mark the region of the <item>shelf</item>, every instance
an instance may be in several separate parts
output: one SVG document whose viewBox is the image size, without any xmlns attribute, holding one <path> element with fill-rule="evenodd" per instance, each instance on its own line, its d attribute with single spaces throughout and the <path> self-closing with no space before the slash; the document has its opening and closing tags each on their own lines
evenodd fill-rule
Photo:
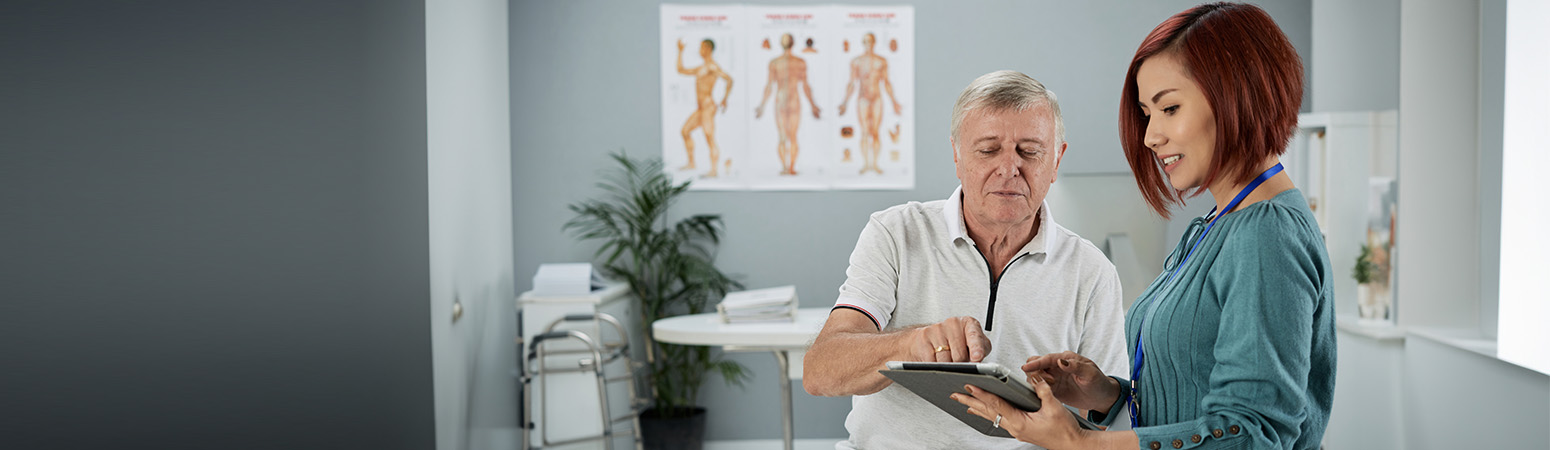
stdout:
<svg viewBox="0 0 1550 450">
<path fill-rule="evenodd" d="M 1393 324 L 1385 321 L 1381 322 L 1373 322 L 1349 316 L 1337 316 L 1336 321 L 1337 330 L 1381 341 L 1403 341 L 1407 334 L 1405 328 Z"/>
</svg>

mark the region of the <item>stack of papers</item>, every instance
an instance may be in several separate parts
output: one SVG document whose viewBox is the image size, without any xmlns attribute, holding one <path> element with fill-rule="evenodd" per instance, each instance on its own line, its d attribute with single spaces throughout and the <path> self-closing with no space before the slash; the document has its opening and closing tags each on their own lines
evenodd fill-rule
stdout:
<svg viewBox="0 0 1550 450">
<path fill-rule="evenodd" d="M 785 286 L 728 293 L 722 302 L 717 305 L 718 314 L 724 323 L 778 322 L 789 322 L 794 321 L 798 305 L 798 301 L 795 286 Z"/>
<path fill-rule="evenodd" d="M 548 263 L 541 264 L 533 279 L 533 294 L 547 296 L 578 296 L 587 295 L 597 288 L 602 286 L 601 278 L 589 263 Z"/>
</svg>

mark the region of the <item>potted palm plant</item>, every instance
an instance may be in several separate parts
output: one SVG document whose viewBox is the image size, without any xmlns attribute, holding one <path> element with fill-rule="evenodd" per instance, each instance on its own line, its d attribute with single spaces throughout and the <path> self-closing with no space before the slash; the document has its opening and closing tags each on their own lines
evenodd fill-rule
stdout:
<svg viewBox="0 0 1550 450">
<path fill-rule="evenodd" d="M 679 449 L 700 449 L 704 433 L 705 410 L 697 405 L 697 394 L 708 373 L 718 372 L 727 383 L 741 386 L 748 375 L 744 366 L 711 354 L 709 347 L 662 344 L 653 339 L 651 323 L 663 317 L 706 312 L 711 299 L 721 299 L 727 291 L 742 288 L 741 284 L 714 267 L 714 259 L 723 226 L 719 215 L 692 215 L 669 225 L 668 208 L 688 189 L 690 182 L 674 184 L 664 171 L 660 158 L 633 160 L 621 151 L 610 156 L 617 165 L 596 185 L 604 191 L 601 197 L 569 205 L 575 215 L 563 228 L 583 240 L 595 240 L 602 243 L 595 255 L 605 275 L 628 282 L 639 309 L 647 356 L 645 375 L 652 397 L 651 407 L 642 413 L 641 422 L 646 448 Z"/>
</svg>

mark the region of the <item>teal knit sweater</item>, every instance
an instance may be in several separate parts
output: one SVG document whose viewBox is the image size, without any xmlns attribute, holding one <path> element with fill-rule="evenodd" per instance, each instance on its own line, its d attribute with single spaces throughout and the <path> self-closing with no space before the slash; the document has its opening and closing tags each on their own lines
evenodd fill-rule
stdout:
<svg viewBox="0 0 1550 450">
<path fill-rule="evenodd" d="M 1171 288 L 1165 287 L 1168 274 L 1190 250 L 1208 221 L 1197 217 L 1165 263 L 1164 271 L 1127 312 L 1126 329 L 1130 355 L 1134 359 L 1138 333 L 1145 333 L 1145 359 L 1139 379 L 1140 427 L 1135 428 L 1142 449 L 1171 448 L 1318 449 L 1332 407 L 1336 362 L 1331 270 L 1322 235 L 1300 191 L 1295 188 L 1221 217 L 1181 269 Z M 1142 321 L 1155 302 L 1157 306 L 1142 330 Z M 1128 415 L 1122 405 L 1109 416 Z"/>
</svg>

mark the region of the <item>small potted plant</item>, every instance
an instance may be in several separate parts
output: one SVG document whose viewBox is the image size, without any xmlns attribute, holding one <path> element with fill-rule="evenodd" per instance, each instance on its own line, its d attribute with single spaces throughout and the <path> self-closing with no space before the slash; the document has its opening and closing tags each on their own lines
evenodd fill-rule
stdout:
<svg viewBox="0 0 1550 450">
<path fill-rule="evenodd" d="M 1389 317 L 1389 246 L 1382 242 L 1374 242 L 1371 238 L 1368 243 L 1362 245 L 1351 274 L 1358 284 L 1358 308 L 1359 318 L 1365 322 L 1377 322 L 1386 321 Z"/>
<path fill-rule="evenodd" d="M 641 423 L 646 449 L 699 449 L 704 438 L 705 409 L 696 405 L 698 392 L 708 373 L 717 371 L 727 383 L 741 386 L 749 374 L 743 365 L 712 355 L 709 347 L 660 344 L 653 337 L 651 323 L 665 317 L 706 312 L 711 299 L 720 299 L 730 290 L 742 288 L 741 284 L 715 268 L 714 259 L 723 225 L 719 215 L 694 215 L 669 224 L 668 209 L 689 187 L 689 182 L 674 184 L 664 171 L 660 157 L 642 161 L 631 159 L 621 151 L 610 156 L 618 165 L 597 184 L 604 192 L 602 197 L 569 205 L 575 216 L 563 226 L 582 240 L 595 240 L 603 243 L 595 254 L 605 275 L 628 282 L 639 309 L 647 356 L 645 375 L 652 397 L 651 407 L 642 412 Z"/>
</svg>

